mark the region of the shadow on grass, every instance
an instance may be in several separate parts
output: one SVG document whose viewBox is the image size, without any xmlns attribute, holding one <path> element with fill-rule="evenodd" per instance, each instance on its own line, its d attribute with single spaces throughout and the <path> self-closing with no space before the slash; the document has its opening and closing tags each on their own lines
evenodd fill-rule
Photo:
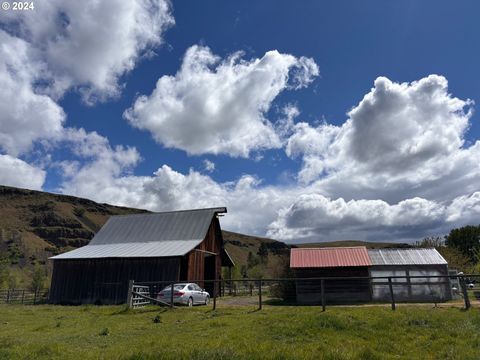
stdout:
<svg viewBox="0 0 480 360">
<path fill-rule="evenodd" d="M 273 299 L 268 299 L 263 301 L 262 304 L 266 305 L 275 306 L 305 306 L 302 304 L 297 303 L 295 299 L 285 299 L 275 298 Z"/>
<path fill-rule="evenodd" d="M 299 303 L 294 299 L 287 299 L 273 298 L 271 299 L 263 300 L 262 304 L 266 305 L 275 306 L 284 306 L 305 307 L 320 307 L 323 305 L 319 302 L 305 303 Z M 371 305 L 374 303 L 368 302 L 363 302 L 341 301 L 328 301 L 325 305 L 326 307 L 339 306 L 358 306 Z M 381 305 L 389 306 L 389 303 L 382 303 Z"/>
</svg>

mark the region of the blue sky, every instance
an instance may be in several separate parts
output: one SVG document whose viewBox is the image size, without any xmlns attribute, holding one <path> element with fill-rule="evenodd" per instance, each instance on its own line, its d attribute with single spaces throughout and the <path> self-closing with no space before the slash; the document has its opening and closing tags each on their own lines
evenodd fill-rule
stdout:
<svg viewBox="0 0 480 360">
<path fill-rule="evenodd" d="M 349 239 L 411 241 L 446 232 L 453 227 L 478 222 L 480 211 L 480 129 L 475 102 L 479 102 L 480 26 L 476 17 L 480 9 L 478 2 L 419 1 L 324 1 L 247 1 L 133 2 L 106 1 L 103 7 L 90 1 L 78 5 L 56 0 L 48 4 L 35 3 L 35 11 L 21 13 L 0 12 L 0 80 L 5 90 L 0 100 L 0 180 L 2 184 L 76 195 L 115 204 L 145 208 L 155 211 L 227 205 L 231 213 L 223 220 L 225 229 L 268 236 L 292 242 Z M 286 108 L 293 114 L 287 122 Z"/>
<path fill-rule="evenodd" d="M 148 133 L 133 129 L 122 118 L 123 111 L 130 106 L 137 93 L 151 93 L 159 76 L 176 74 L 186 49 L 195 44 L 203 44 L 210 47 L 214 53 L 224 57 L 239 50 L 246 51 L 246 57 L 261 57 L 265 52 L 273 49 L 298 56 L 314 57 L 320 68 L 321 76 L 308 88 L 298 92 L 286 91 L 274 101 L 277 106 L 290 102 L 297 102 L 302 114 L 301 119 L 312 123 L 324 119 L 329 123 L 338 124 L 345 122 L 347 111 L 359 102 L 372 86 L 375 77 L 384 76 L 399 82 L 409 82 L 431 74 L 442 74 L 448 79 L 450 91 L 460 98 L 479 99 L 480 85 L 472 75 L 479 72 L 480 49 L 473 45 L 480 30 L 473 6 L 454 7 L 436 2 L 371 2 L 364 4 L 357 2 L 304 2 L 293 7 L 290 1 L 242 2 L 209 1 L 205 2 L 173 2 L 173 9 L 176 25 L 165 34 L 166 45 L 156 50 L 157 56 L 140 62 L 135 69 L 124 77 L 126 87 L 120 98 L 104 104 L 86 107 L 76 93 L 71 92 L 60 103 L 67 113 L 69 123 L 107 136 L 113 144 L 127 144 L 136 146 L 145 158 L 136 169 L 136 174 L 149 175 L 158 168 L 158 157 L 185 173 L 191 167 L 200 167 L 204 156 L 187 156 L 184 151 L 162 149 Z M 240 174 L 253 172 L 269 182 L 277 182 L 279 173 L 284 170 L 297 171 L 300 165 L 298 161 L 289 161 L 281 151 L 271 151 L 261 163 L 238 159 L 233 165 L 230 158 L 223 156 L 212 158 L 222 171 L 213 172 L 212 177 L 219 181 L 231 181 Z M 50 190 L 54 190 L 59 180 L 52 174 Z M 471 138 L 478 138 L 478 126 L 469 132 Z M 270 156 L 281 156 L 282 162 L 269 161 Z"/>
</svg>

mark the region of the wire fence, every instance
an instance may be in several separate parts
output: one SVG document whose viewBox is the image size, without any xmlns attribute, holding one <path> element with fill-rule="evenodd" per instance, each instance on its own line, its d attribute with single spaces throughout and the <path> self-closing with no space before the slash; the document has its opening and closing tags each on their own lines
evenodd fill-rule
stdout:
<svg viewBox="0 0 480 360">
<path fill-rule="evenodd" d="M 96 283 L 92 295 L 87 302 L 97 304 L 127 304 L 131 307 L 136 308 L 151 304 L 172 307 L 195 305 L 206 305 L 213 308 L 243 306 L 260 309 L 264 306 L 301 306 L 305 305 L 320 306 L 324 311 L 328 306 L 341 305 L 358 305 L 387 304 L 394 310 L 399 303 L 414 303 L 433 304 L 437 306 L 455 306 L 465 308 L 480 307 L 480 275 L 476 274 L 463 275 L 384 276 L 368 277 L 318 277 L 259 279 L 203 280 L 185 282 L 158 281 L 150 282 L 137 282 L 133 280 L 128 284 L 118 283 Z M 49 289 L 43 289 L 36 291 L 25 289 L 0 289 L 0 304 L 23 304 L 28 305 L 45 304 L 49 302 Z M 187 289 L 186 284 L 195 284 L 196 288 Z"/>
<path fill-rule="evenodd" d="M 276 306 L 280 305 L 297 306 L 302 305 L 321 306 L 324 311 L 327 306 L 346 305 L 389 304 L 394 311 L 399 303 L 417 303 L 463 307 L 467 309 L 473 306 L 480 306 L 480 275 L 434 275 L 412 276 L 342 277 L 263 279 L 207 280 L 174 283 L 170 282 L 130 282 L 130 292 L 132 296 L 127 302 L 132 307 L 139 307 L 150 303 L 173 307 L 185 305 L 207 304 L 213 308 L 235 306 L 252 306 L 262 310 L 263 305 Z M 185 285 L 192 283 L 199 284 L 200 290 L 188 289 Z M 209 296 L 209 301 L 205 301 L 205 296 Z"/>
<path fill-rule="evenodd" d="M 0 289 L 0 304 L 14 304 L 33 305 L 44 304 L 48 303 L 49 297 L 49 289 L 40 289 L 35 291 L 28 289 Z"/>
</svg>

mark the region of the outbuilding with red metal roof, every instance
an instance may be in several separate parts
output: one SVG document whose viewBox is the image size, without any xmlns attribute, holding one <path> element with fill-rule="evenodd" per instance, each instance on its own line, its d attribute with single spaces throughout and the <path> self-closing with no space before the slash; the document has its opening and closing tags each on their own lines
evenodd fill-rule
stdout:
<svg viewBox="0 0 480 360">
<path fill-rule="evenodd" d="M 309 278 L 328 278 L 323 281 L 324 297 L 329 304 L 334 303 L 346 303 L 367 302 L 371 300 L 371 293 L 369 277 L 369 267 L 372 264 L 366 247 L 360 246 L 358 247 L 341 247 L 311 248 L 292 248 L 290 258 L 290 268 L 293 269 L 296 278 L 306 280 L 297 280 L 296 287 L 297 302 L 304 304 L 317 304 L 321 303 L 322 297 L 322 282 Z M 357 279 L 364 277 L 368 279 Z"/>
</svg>

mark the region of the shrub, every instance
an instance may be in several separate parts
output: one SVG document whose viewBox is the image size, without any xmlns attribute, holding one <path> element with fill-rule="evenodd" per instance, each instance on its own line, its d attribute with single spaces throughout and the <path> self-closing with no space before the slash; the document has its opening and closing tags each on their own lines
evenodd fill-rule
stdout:
<svg viewBox="0 0 480 360">
<path fill-rule="evenodd" d="M 101 336 L 107 336 L 111 333 L 110 332 L 108 328 L 104 328 L 99 334 Z"/>
<path fill-rule="evenodd" d="M 76 207 L 75 207 L 73 211 L 74 215 L 78 217 L 83 217 L 85 213 L 85 209 L 84 208 Z"/>
<path fill-rule="evenodd" d="M 45 278 L 44 273 L 40 267 L 36 266 L 33 271 L 30 285 L 30 289 L 36 293 L 43 288 Z"/>
<path fill-rule="evenodd" d="M 295 281 L 291 280 L 287 280 L 285 281 L 281 281 L 271 286 L 271 295 L 274 297 L 289 301 L 295 299 L 296 290 L 296 286 Z M 287 279 L 295 277 L 289 265 L 289 260 L 286 258 L 282 258 L 278 265 L 278 269 L 276 274 L 274 274 L 275 277 Z"/>
</svg>

